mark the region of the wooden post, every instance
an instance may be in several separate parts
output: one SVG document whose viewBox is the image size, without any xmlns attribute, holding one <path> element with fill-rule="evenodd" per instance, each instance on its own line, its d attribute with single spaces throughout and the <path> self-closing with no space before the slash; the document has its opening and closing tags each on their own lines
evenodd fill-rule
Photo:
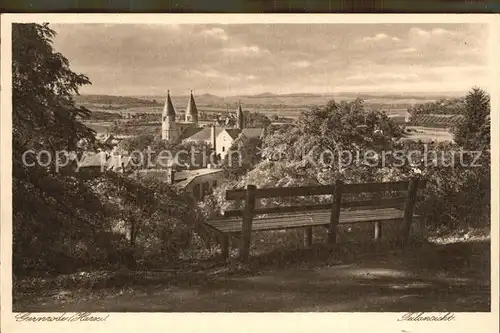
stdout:
<svg viewBox="0 0 500 333">
<path fill-rule="evenodd" d="M 340 212 L 342 199 L 342 187 L 343 183 L 341 180 L 337 179 L 335 183 L 334 189 L 332 195 L 332 203 L 331 212 L 330 225 L 329 232 L 328 243 L 334 245 L 336 244 L 337 232 L 337 228 L 339 221 Z"/>
<path fill-rule="evenodd" d="M 379 222 L 375 222 L 374 233 L 374 238 L 375 240 L 379 240 L 382 236 L 382 224 Z"/>
<path fill-rule="evenodd" d="M 228 259 L 229 255 L 229 236 L 226 234 L 225 234 L 221 236 L 221 240 L 222 256 L 224 261 Z"/>
<path fill-rule="evenodd" d="M 312 246 L 313 233 L 312 232 L 312 227 L 306 227 L 304 231 L 304 246 L 308 247 Z"/>
<path fill-rule="evenodd" d="M 250 245 L 251 233 L 252 228 L 253 212 L 255 205 L 255 193 L 256 187 L 253 185 L 248 185 L 247 187 L 246 194 L 244 211 L 242 228 L 240 244 L 240 256 L 241 260 L 245 262 L 248 261 Z"/>
<path fill-rule="evenodd" d="M 416 199 L 418 187 L 418 178 L 415 177 L 411 179 L 409 184 L 407 196 L 404 207 L 404 212 L 402 226 L 401 230 L 402 234 L 402 241 L 404 245 L 408 241 L 410 229 L 412 222 L 412 218 L 414 210 Z"/>
</svg>

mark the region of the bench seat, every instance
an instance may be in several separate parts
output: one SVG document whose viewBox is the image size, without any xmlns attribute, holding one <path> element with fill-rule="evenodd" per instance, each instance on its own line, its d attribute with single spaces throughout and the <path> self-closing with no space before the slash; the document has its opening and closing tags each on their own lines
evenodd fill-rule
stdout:
<svg viewBox="0 0 500 333">
<path fill-rule="evenodd" d="M 277 215 L 266 217 L 258 217 L 253 219 L 252 226 L 252 231 L 265 231 L 289 229 L 318 226 L 326 226 L 330 224 L 331 210 L 320 210 L 301 213 Z M 380 222 L 401 221 L 403 218 L 403 210 L 395 208 L 383 208 L 380 209 L 341 210 L 339 220 L 339 224 L 349 224 L 370 222 Z M 240 233 L 242 229 L 242 218 L 227 218 L 215 220 L 207 221 L 206 224 L 219 233 L 228 234 Z M 418 217 L 416 214 L 412 217 Z"/>
</svg>

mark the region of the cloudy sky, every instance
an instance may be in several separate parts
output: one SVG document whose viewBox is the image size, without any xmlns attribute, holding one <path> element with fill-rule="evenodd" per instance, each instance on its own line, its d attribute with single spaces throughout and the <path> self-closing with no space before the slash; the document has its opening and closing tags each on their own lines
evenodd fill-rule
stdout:
<svg viewBox="0 0 500 333">
<path fill-rule="evenodd" d="M 55 48 L 69 59 L 73 70 L 88 75 L 93 84 L 82 89 L 81 93 L 125 95 L 163 95 L 169 88 L 174 95 L 185 95 L 192 89 L 198 94 L 209 93 L 223 96 L 240 94 L 316 92 L 320 93 L 343 92 L 462 92 L 474 85 L 483 86 L 487 83 L 488 26 L 468 24 L 420 24 L 274 24 L 231 25 L 115 24 L 53 24 L 58 35 L 54 41 Z"/>
</svg>

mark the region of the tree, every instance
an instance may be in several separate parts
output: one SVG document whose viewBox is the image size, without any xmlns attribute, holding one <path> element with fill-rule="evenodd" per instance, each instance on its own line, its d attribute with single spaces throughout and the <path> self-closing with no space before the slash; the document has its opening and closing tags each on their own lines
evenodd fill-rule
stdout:
<svg viewBox="0 0 500 333">
<path fill-rule="evenodd" d="M 260 161 L 261 157 L 260 151 L 262 144 L 262 140 L 259 138 L 249 138 L 243 135 L 235 140 L 229 150 L 229 152 L 225 157 L 223 163 L 223 167 L 226 177 L 230 179 L 236 179 L 245 174 L 255 166 Z"/>
<path fill-rule="evenodd" d="M 464 118 L 454 130 L 454 139 L 456 143 L 468 149 L 478 149 L 482 148 L 489 149 L 490 143 L 490 97 L 485 91 L 479 88 L 473 88 L 468 94 L 465 99 L 465 107 Z"/>
<path fill-rule="evenodd" d="M 257 112 L 245 112 L 244 121 L 245 123 L 245 127 L 258 128 L 256 127 L 265 128 L 271 124 L 271 120 L 268 117 L 261 113 Z"/>
<path fill-rule="evenodd" d="M 314 107 L 311 111 L 302 113 L 294 126 L 287 126 L 274 131 L 266 137 L 263 146 L 263 156 L 267 159 L 285 158 L 288 163 L 298 163 L 312 174 L 317 175 L 319 182 L 330 182 L 339 175 L 348 176 L 351 170 L 365 170 L 365 181 L 371 178 L 370 174 L 375 175 L 376 168 L 372 166 L 365 166 L 349 162 L 349 157 L 355 158 L 358 154 L 362 156 L 369 151 L 379 152 L 392 147 L 394 138 L 402 136 L 402 129 L 391 121 L 387 115 L 378 111 L 366 111 L 362 99 L 357 99 L 352 102 L 340 102 L 330 101 L 325 106 Z"/>
<path fill-rule="evenodd" d="M 178 193 L 171 185 L 159 180 L 155 177 L 144 174 L 137 174 L 133 177 L 127 177 L 114 173 L 109 173 L 93 180 L 93 186 L 102 201 L 106 203 L 107 211 L 106 217 L 117 232 L 123 235 L 126 240 L 121 245 L 124 250 L 125 265 L 132 268 L 136 265 L 136 253 L 143 252 L 147 256 L 159 254 L 161 259 L 170 260 L 176 257 L 181 251 L 189 246 L 192 232 L 200 220 L 199 212 L 196 208 L 196 202 L 188 195 L 184 193 Z"/>
<path fill-rule="evenodd" d="M 96 231 L 105 228 L 99 221 L 102 217 L 102 205 L 83 180 L 75 176 L 58 173 L 54 166 L 55 152 L 62 151 L 78 150 L 77 143 L 80 139 L 86 139 L 93 143 L 95 133 L 78 120 L 89 115 L 89 111 L 82 107 L 76 107 L 72 95 L 77 94 L 79 87 L 90 83 L 87 77 L 70 71 L 68 59 L 53 49 L 51 43 L 55 33 L 47 24 L 14 24 L 12 28 L 12 45 L 13 157 L 13 234 L 14 270 L 18 272 L 28 268 L 47 264 L 56 269 L 62 269 L 65 264 L 63 260 L 76 250 L 76 240 L 88 235 L 95 235 Z M 46 149 L 53 161 L 47 161 L 47 154 L 43 162 L 53 162 L 44 167 L 36 162 L 36 153 Z M 33 154 L 25 155 L 27 161 L 23 161 L 23 154 L 31 150 Z M 37 258 L 31 257 L 36 252 Z"/>
<path fill-rule="evenodd" d="M 55 33 L 47 24 L 14 24 L 13 29 L 13 51 L 12 55 L 13 87 L 13 272 L 17 274 L 58 273 L 71 272 L 79 268 L 102 266 L 108 267 L 125 260 L 129 263 L 134 263 L 127 254 L 130 250 L 159 251 L 166 257 L 171 258 L 188 245 L 191 222 L 197 220 L 197 207 L 187 198 L 160 181 L 144 179 L 135 180 L 112 173 L 101 173 L 90 179 L 80 172 L 61 172 L 55 166 L 55 151 L 82 152 L 77 143 L 82 139 L 95 143 L 95 133 L 79 121 L 83 117 L 88 116 L 89 110 L 75 106 L 73 98 L 81 86 L 90 83 L 86 76 L 72 72 L 67 59 L 53 49 L 51 43 Z M 37 152 L 46 151 L 53 159 L 42 165 L 37 162 Z M 136 148 L 144 148 L 150 138 L 137 142 Z M 125 226 L 126 234 L 120 233 L 120 226 Z"/>
</svg>

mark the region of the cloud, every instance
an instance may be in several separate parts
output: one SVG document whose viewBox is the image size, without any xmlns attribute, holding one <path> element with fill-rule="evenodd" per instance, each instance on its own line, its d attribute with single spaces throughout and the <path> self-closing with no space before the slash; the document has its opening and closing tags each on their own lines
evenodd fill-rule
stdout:
<svg viewBox="0 0 500 333">
<path fill-rule="evenodd" d="M 184 72 L 189 76 L 196 76 L 200 78 L 211 80 L 222 80 L 226 81 L 239 82 L 247 80 L 254 80 L 258 78 L 254 75 L 250 75 L 241 73 L 229 73 L 217 70 L 211 69 L 202 70 L 196 69 L 189 69 Z"/>
<path fill-rule="evenodd" d="M 391 41 L 400 41 L 400 38 L 394 36 L 390 36 L 384 33 L 379 33 L 373 36 L 370 36 L 364 37 L 360 40 L 363 42 L 374 42 L 390 40 Z"/>
<path fill-rule="evenodd" d="M 388 80 L 393 81 L 400 80 L 402 81 L 418 79 L 419 75 L 415 73 L 406 73 L 384 72 L 371 72 L 369 73 L 357 74 L 346 76 L 346 80 L 358 81 L 381 80 Z"/>
<path fill-rule="evenodd" d="M 225 30 L 221 28 L 216 27 L 216 28 L 205 29 L 201 31 L 201 35 L 202 34 L 206 36 L 221 40 L 225 41 L 229 40 L 229 37 Z"/>
<path fill-rule="evenodd" d="M 220 95 L 237 94 L 244 91 L 250 93 L 287 91 L 296 92 L 316 89 L 320 91 L 339 88 L 343 85 L 371 89 L 408 89 L 420 85 L 423 89 L 442 90 L 482 83 L 489 73 L 477 66 L 487 66 L 488 27 L 481 24 L 390 24 L 256 24 L 251 26 L 244 24 L 210 25 L 192 24 L 119 24 L 115 25 L 93 24 L 60 24 L 55 27 L 58 34 L 54 39 L 54 48 L 68 58 L 74 71 L 88 75 L 93 84 L 82 88 L 81 93 L 99 93 L 139 95 L 161 93 L 168 89 L 181 91 L 191 89 Z M 193 44 L 203 51 L 193 53 Z"/>
<path fill-rule="evenodd" d="M 409 30 L 409 38 L 410 42 L 420 44 L 425 44 L 431 42 L 440 42 L 444 40 L 453 40 L 461 37 L 459 33 L 450 31 L 442 28 L 425 29 L 414 27 Z"/>
<path fill-rule="evenodd" d="M 313 64 L 309 61 L 305 60 L 300 60 L 302 61 L 295 61 L 290 64 L 294 67 L 301 68 L 306 68 L 311 66 Z"/>
<path fill-rule="evenodd" d="M 227 54 L 250 56 L 260 55 L 261 54 L 269 52 L 267 51 L 262 49 L 258 46 L 256 45 L 246 46 L 248 45 L 244 45 L 240 46 L 223 48 L 222 51 Z"/>
<path fill-rule="evenodd" d="M 186 72 L 188 75 L 192 75 L 199 76 L 207 78 L 220 78 L 225 76 L 226 75 L 221 72 L 216 70 L 211 69 L 202 71 L 203 70 L 192 69 L 188 69 L 190 70 L 186 70 Z"/>
<path fill-rule="evenodd" d="M 413 47 L 405 47 L 407 48 L 398 49 L 395 51 L 396 53 L 409 54 L 417 52 L 417 49 Z"/>
</svg>

